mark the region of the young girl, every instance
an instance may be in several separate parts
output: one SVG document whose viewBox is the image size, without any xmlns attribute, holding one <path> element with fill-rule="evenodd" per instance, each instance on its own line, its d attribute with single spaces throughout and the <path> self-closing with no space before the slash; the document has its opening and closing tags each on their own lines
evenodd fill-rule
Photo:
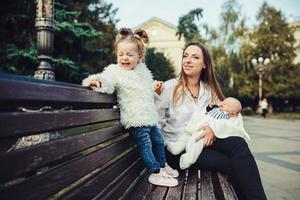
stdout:
<svg viewBox="0 0 300 200">
<path fill-rule="evenodd" d="M 131 29 L 126 28 L 122 28 L 119 33 L 115 46 L 115 51 L 117 55 L 117 64 L 112 64 L 106 67 L 102 73 L 92 75 L 85 79 L 82 84 L 87 87 L 91 87 L 97 91 L 110 94 L 116 90 L 121 116 L 121 122 L 129 132 L 129 133 L 135 140 L 138 145 L 141 156 L 149 172 L 151 173 L 148 179 L 149 182 L 156 185 L 172 187 L 178 185 L 178 181 L 174 178 L 178 177 L 178 171 L 173 169 L 167 165 L 164 148 L 164 139 L 162 134 L 157 126 L 158 122 L 158 115 L 156 111 L 154 100 L 154 90 L 159 93 L 162 86 L 154 82 L 151 73 L 142 61 L 144 57 L 144 43 L 148 43 L 148 36 L 144 30 L 138 30 L 133 33 Z"/>
</svg>

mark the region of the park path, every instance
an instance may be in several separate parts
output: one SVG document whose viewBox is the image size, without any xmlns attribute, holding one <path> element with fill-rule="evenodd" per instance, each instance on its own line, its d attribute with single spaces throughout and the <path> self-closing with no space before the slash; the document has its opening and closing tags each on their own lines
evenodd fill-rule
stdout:
<svg viewBox="0 0 300 200">
<path fill-rule="evenodd" d="M 244 117 L 244 125 L 252 140 L 248 142 L 251 150 L 257 162 L 260 172 L 262 180 L 267 196 L 269 200 L 300 200 L 300 121 L 295 120 L 293 121 L 288 120 L 266 119 L 255 117 Z"/>
</svg>

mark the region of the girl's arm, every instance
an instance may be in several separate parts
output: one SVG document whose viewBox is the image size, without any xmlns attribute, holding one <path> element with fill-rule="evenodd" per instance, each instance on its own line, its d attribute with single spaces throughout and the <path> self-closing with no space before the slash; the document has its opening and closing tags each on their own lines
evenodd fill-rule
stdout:
<svg viewBox="0 0 300 200">
<path fill-rule="evenodd" d="M 115 88 L 116 80 L 114 74 L 113 65 L 109 65 L 111 66 L 106 67 L 102 73 L 95 74 L 91 75 L 82 81 L 82 85 L 85 86 L 92 86 L 92 89 L 99 92 L 111 94 L 114 92 Z M 99 82 L 99 86 L 98 84 Z"/>
</svg>

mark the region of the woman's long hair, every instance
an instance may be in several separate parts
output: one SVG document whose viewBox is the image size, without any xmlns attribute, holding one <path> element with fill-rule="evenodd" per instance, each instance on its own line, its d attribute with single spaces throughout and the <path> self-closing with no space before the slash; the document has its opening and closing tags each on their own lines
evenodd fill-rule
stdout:
<svg viewBox="0 0 300 200">
<path fill-rule="evenodd" d="M 183 51 L 183 55 L 186 48 L 193 45 L 198 47 L 201 49 L 203 56 L 203 60 L 205 67 L 206 65 L 205 69 L 202 69 L 200 73 L 201 73 L 199 81 L 199 85 L 201 80 L 209 90 L 210 88 L 212 95 L 212 103 L 216 103 L 217 99 L 221 100 L 225 99 L 222 91 L 214 74 L 211 57 L 207 49 L 202 43 L 195 41 L 191 42 L 186 45 Z M 174 107 L 179 104 L 179 101 L 183 102 L 182 101 L 184 92 L 187 86 L 187 76 L 184 71 L 183 68 L 183 62 L 182 64 L 178 82 L 174 89 L 173 98 L 173 105 Z"/>
</svg>

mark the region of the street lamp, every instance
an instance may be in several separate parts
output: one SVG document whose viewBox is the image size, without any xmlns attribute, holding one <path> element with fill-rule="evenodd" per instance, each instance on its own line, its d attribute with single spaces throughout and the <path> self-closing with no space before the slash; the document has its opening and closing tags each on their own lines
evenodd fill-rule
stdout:
<svg viewBox="0 0 300 200">
<path fill-rule="evenodd" d="M 268 58 L 259 57 L 258 59 L 254 58 L 251 61 L 254 66 L 254 68 L 259 77 L 259 103 L 262 99 L 262 76 L 264 73 L 266 69 L 266 65 L 268 65 L 270 61 L 270 59 Z"/>
</svg>

